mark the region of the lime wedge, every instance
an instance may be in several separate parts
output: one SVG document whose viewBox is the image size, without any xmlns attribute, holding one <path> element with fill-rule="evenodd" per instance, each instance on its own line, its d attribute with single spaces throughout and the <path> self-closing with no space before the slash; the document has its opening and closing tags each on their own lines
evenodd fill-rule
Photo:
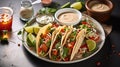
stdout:
<svg viewBox="0 0 120 67">
<path fill-rule="evenodd" d="M 69 2 L 65 3 L 65 4 L 61 6 L 61 8 L 65 8 L 70 6 L 70 2 Z"/>
<path fill-rule="evenodd" d="M 31 33 L 33 33 L 33 28 L 35 27 L 31 26 L 26 27 L 24 28 L 26 32 Z"/>
<path fill-rule="evenodd" d="M 35 46 L 35 36 L 31 33 L 30 32 L 27 36 L 27 42 L 28 46 Z"/>
<path fill-rule="evenodd" d="M 37 34 L 40 28 L 39 26 L 29 26 L 24 28 L 26 32 L 31 33 Z"/>
<path fill-rule="evenodd" d="M 89 40 L 91 39 L 87 40 L 86 41 L 87 45 L 89 50 L 90 51 L 94 50 L 96 47 L 96 42 L 93 40 Z"/>
<path fill-rule="evenodd" d="M 40 27 L 34 27 L 34 29 L 33 29 L 35 34 L 37 34 L 39 31 Z"/>
<path fill-rule="evenodd" d="M 82 3 L 80 2 L 76 2 L 72 4 L 71 5 L 70 7 L 78 10 L 82 9 Z"/>
</svg>

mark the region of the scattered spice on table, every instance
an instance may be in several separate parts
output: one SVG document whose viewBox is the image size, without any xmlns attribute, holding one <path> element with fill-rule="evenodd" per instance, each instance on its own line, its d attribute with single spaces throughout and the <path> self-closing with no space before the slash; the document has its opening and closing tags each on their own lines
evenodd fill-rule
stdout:
<svg viewBox="0 0 120 67">
<path fill-rule="evenodd" d="M 20 46 L 20 44 L 17 45 Z"/>
<path fill-rule="evenodd" d="M 116 50 L 112 50 L 112 53 L 115 54 L 116 54 Z"/>
<path fill-rule="evenodd" d="M 120 56 L 120 52 L 119 51 L 118 56 Z"/>
<path fill-rule="evenodd" d="M 100 66 L 101 64 L 101 62 L 99 61 L 95 63 L 97 64 L 95 65 Z"/>
<path fill-rule="evenodd" d="M 115 45 L 112 45 L 113 50 L 115 47 Z"/>
</svg>

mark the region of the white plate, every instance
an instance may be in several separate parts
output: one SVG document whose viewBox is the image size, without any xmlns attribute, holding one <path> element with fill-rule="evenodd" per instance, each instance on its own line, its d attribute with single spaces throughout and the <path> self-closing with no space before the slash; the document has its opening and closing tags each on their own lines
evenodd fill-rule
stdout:
<svg viewBox="0 0 120 67">
<path fill-rule="evenodd" d="M 26 42 L 26 37 L 27 33 L 23 30 L 23 35 L 22 36 L 23 40 L 23 44 L 26 49 L 33 55 L 39 59 L 49 62 L 53 63 L 62 64 L 67 64 L 79 62 L 83 61 L 92 57 L 100 51 L 104 44 L 105 40 L 105 33 L 103 28 L 100 23 L 95 20 L 89 16 L 85 14 L 83 14 L 83 17 L 90 19 L 95 25 L 97 30 L 101 33 L 99 33 L 101 40 L 101 41 L 98 45 L 97 43 L 98 47 L 98 48 L 95 52 L 88 56 L 84 58 L 76 60 L 70 61 L 65 61 L 67 62 L 61 61 L 55 61 L 45 58 L 38 56 L 35 52 L 35 51 L 30 50 L 29 47 Z M 32 21 L 32 20 L 31 19 L 31 21 Z M 35 21 L 35 23 L 36 23 L 36 22 Z"/>
</svg>

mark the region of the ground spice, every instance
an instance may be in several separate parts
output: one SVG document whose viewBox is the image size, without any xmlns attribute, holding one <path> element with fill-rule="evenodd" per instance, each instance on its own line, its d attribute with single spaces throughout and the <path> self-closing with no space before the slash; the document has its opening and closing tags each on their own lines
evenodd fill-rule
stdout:
<svg viewBox="0 0 120 67">
<path fill-rule="evenodd" d="M 95 63 L 97 64 L 95 65 L 100 66 L 101 64 L 101 62 L 99 61 Z"/>
<path fill-rule="evenodd" d="M 20 46 L 20 44 L 17 45 Z"/>
<path fill-rule="evenodd" d="M 119 51 L 118 56 L 120 56 L 120 52 Z"/>
</svg>

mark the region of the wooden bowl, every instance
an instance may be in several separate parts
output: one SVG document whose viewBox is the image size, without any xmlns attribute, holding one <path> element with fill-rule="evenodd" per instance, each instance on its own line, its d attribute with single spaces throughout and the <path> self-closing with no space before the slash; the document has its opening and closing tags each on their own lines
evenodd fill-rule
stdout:
<svg viewBox="0 0 120 67">
<path fill-rule="evenodd" d="M 103 23 L 108 20 L 110 16 L 113 9 L 113 3 L 109 0 L 87 0 L 85 4 L 85 6 L 87 10 L 88 15 L 89 15 L 101 23 Z M 93 5 L 95 5 L 96 4 L 104 4 L 109 7 L 109 9 L 104 11 L 99 11 L 91 9 Z"/>
</svg>

